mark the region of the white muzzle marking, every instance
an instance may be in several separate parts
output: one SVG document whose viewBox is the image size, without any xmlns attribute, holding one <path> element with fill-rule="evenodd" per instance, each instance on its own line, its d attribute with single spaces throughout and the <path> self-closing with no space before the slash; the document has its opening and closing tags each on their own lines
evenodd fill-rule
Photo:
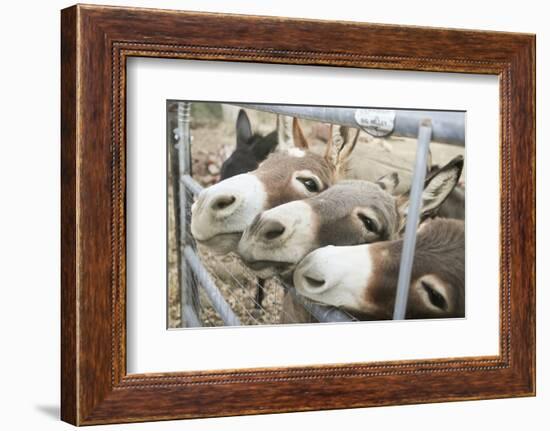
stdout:
<svg viewBox="0 0 550 431">
<path fill-rule="evenodd" d="M 329 246 L 317 249 L 306 256 L 300 263 L 296 269 L 293 276 L 294 285 L 299 293 L 313 300 L 334 306 L 357 310 L 361 309 L 365 302 L 365 295 L 372 273 L 372 261 L 368 245 L 339 247 Z"/>
<path fill-rule="evenodd" d="M 215 251 L 227 253 L 234 250 L 242 233 L 251 222 L 267 205 L 267 195 L 264 185 L 255 175 L 248 173 L 232 177 L 203 190 L 192 207 L 191 232 L 196 240 L 203 243 Z M 219 247 L 223 250 L 215 250 Z"/>
<path fill-rule="evenodd" d="M 239 243 L 238 250 L 239 255 L 247 262 L 268 261 L 296 264 L 310 251 L 317 245 L 313 224 L 313 212 L 310 206 L 302 201 L 294 201 L 263 212 L 258 220 L 246 229 Z M 284 226 L 284 231 L 273 239 L 265 229 L 272 223 Z"/>
</svg>

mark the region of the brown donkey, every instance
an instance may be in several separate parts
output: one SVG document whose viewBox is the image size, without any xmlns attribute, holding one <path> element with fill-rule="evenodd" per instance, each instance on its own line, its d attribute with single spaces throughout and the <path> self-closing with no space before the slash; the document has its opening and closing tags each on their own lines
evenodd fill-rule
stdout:
<svg viewBox="0 0 550 431">
<path fill-rule="evenodd" d="M 344 176 L 349 157 L 357 141 L 359 130 L 353 140 L 349 139 L 349 133 L 345 132 L 345 136 L 337 149 L 334 140 L 330 140 L 324 156 L 311 152 L 297 119 L 293 120 L 293 139 L 296 147 L 284 152 L 270 154 L 255 171 L 231 177 L 203 190 L 192 207 L 191 231 L 197 242 L 208 247 L 217 253 L 224 254 L 236 250 L 241 234 L 257 215 L 265 210 L 282 204 L 316 195 L 334 184 Z"/>
<path fill-rule="evenodd" d="M 307 255 L 300 263 L 293 275 L 294 285 L 299 293 L 314 301 L 344 308 L 361 315 L 366 319 L 392 319 L 403 241 L 402 239 L 365 245 L 337 247 L 331 246 L 320 248 Z M 406 315 L 407 319 L 465 317 L 465 252 L 464 221 L 437 218 L 424 223 L 418 231 Z"/>
</svg>

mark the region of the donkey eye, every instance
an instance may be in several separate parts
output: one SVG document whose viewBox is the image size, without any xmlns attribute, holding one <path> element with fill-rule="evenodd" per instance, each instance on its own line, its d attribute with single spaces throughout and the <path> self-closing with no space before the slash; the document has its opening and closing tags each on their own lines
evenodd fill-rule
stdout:
<svg viewBox="0 0 550 431">
<path fill-rule="evenodd" d="M 312 179 L 308 178 L 304 178 L 298 177 L 297 180 L 301 182 L 306 188 L 309 192 L 315 193 L 320 191 L 319 188 L 318 184 Z"/>
<path fill-rule="evenodd" d="M 426 292 L 430 301 L 434 306 L 443 310 L 447 309 L 447 302 L 445 298 L 435 289 L 431 287 L 428 283 L 422 281 L 421 283 L 423 288 Z"/>
<path fill-rule="evenodd" d="M 376 232 L 377 228 L 376 223 L 369 217 L 361 213 L 358 213 L 358 216 L 366 228 L 368 230 L 372 232 Z"/>
</svg>

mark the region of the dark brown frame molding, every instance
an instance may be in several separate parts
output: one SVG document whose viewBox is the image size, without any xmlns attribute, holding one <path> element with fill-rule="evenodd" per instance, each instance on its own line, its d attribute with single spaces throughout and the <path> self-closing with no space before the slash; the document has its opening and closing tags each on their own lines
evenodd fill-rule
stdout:
<svg viewBox="0 0 550 431">
<path fill-rule="evenodd" d="M 62 10 L 61 47 L 62 52 L 61 135 L 62 240 L 61 419 L 76 425 L 297 411 L 525 396 L 535 395 L 535 35 L 263 17 L 79 5 Z M 343 364 L 336 365 L 130 375 L 126 374 L 125 271 L 125 137 L 126 59 L 131 56 L 310 65 L 324 65 L 384 69 L 492 74 L 500 77 L 501 200 L 500 235 L 500 355 L 493 357 L 444 358 L 432 360 Z"/>
</svg>

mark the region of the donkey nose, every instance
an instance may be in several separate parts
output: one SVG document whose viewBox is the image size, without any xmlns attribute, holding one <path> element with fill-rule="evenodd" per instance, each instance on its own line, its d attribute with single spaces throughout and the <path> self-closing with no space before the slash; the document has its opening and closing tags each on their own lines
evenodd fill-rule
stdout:
<svg viewBox="0 0 550 431">
<path fill-rule="evenodd" d="M 309 275 L 306 273 L 304 274 L 303 275 L 303 279 L 306 285 L 311 289 L 319 289 L 323 287 L 325 285 L 326 281 L 322 278 L 317 275 L 315 276 Z"/>
<path fill-rule="evenodd" d="M 275 220 L 267 220 L 260 229 L 259 236 L 263 239 L 267 241 L 271 241 L 281 237 L 284 233 L 286 229 L 284 225 L 280 222 Z"/>
<path fill-rule="evenodd" d="M 319 259 L 319 253 L 330 248 L 329 246 L 316 250 L 305 257 L 294 271 L 293 278 L 294 285 L 299 293 L 306 295 L 304 296 L 313 295 L 317 297 L 327 290 L 329 290 L 334 283 L 331 280 L 331 275 L 327 270 L 328 262 L 323 259 Z"/>
<path fill-rule="evenodd" d="M 225 210 L 229 208 L 234 205 L 237 200 L 235 196 L 230 194 L 222 195 L 216 197 L 211 201 L 210 206 L 211 210 L 215 212 Z"/>
</svg>

